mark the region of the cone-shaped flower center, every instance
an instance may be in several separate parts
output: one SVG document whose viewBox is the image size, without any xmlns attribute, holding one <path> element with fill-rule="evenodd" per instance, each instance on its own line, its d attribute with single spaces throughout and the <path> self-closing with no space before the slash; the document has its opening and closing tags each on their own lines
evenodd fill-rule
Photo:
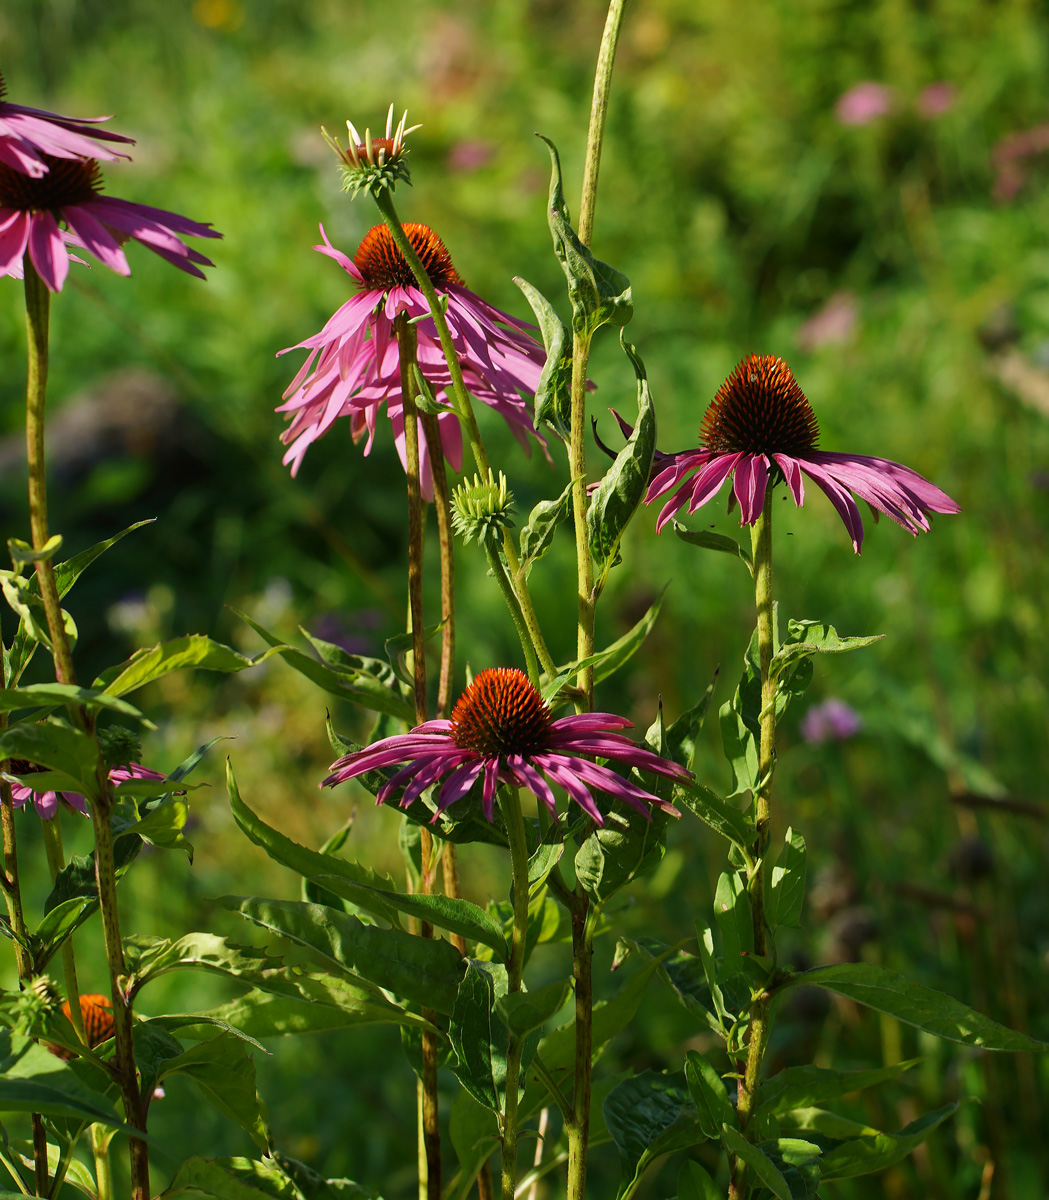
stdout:
<svg viewBox="0 0 1049 1200">
<path fill-rule="evenodd" d="M 59 210 L 66 206 L 81 204 L 92 200 L 101 192 L 102 180 L 98 162 L 92 159 L 68 159 L 40 155 L 50 169 L 39 179 L 23 174 L 4 164 L 0 164 L 0 207 L 24 211 Z"/>
<path fill-rule="evenodd" d="M 115 1028 L 110 999 L 100 994 L 83 994 L 80 998 L 80 1005 L 89 1047 L 94 1048 L 113 1036 Z M 70 1013 L 69 1001 L 63 1004 L 63 1011 L 68 1017 Z"/>
<path fill-rule="evenodd" d="M 481 671 L 458 700 L 451 717 L 451 738 L 457 747 L 487 756 L 529 755 L 542 751 L 549 743 L 550 713 L 541 696 L 523 672 L 513 669 L 495 668 Z"/>
<path fill-rule="evenodd" d="M 769 355 L 750 355 L 739 363 L 727 380 L 722 384 L 704 416 L 701 429 L 701 444 L 716 453 L 783 453 L 798 456 L 816 447 L 819 434 L 817 418 L 787 364 L 780 358 Z"/>
<path fill-rule="evenodd" d="M 365 235 L 354 257 L 354 264 L 360 272 L 368 289 L 384 290 L 397 286 L 416 286 L 416 280 L 406 260 L 397 247 L 387 226 L 383 224 L 374 227 Z M 463 281 L 454 268 L 449 252 L 440 238 L 426 225 L 415 223 L 404 223 L 402 227 L 435 288 L 452 284 L 463 285 Z"/>
<path fill-rule="evenodd" d="M 3 765 L 5 770 L 11 774 L 21 776 L 37 773 L 43 773 L 46 768 L 22 759 L 10 759 Z"/>
</svg>

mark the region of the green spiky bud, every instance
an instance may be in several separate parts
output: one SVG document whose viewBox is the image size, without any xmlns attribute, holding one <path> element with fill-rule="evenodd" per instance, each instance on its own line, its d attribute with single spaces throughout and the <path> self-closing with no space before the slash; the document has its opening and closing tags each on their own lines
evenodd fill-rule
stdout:
<svg viewBox="0 0 1049 1200">
<path fill-rule="evenodd" d="M 487 481 L 482 481 L 479 475 L 475 475 L 473 482 L 464 482 L 454 492 L 452 498 L 452 520 L 454 528 L 467 544 L 474 540 L 483 545 L 492 545 L 499 536 L 501 530 L 513 527 L 513 494 L 509 489 L 504 474 L 500 472 L 497 481 L 489 467 Z"/>
<path fill-rule="evenodd" d="M 354 199 L 361 190 L 374 197 L 386 190 L 392 192 L 399 180 L 411 185 L 410 173 L 406 161 L 405 136 L 421 126 L 406 127 L 406 110 L 395 130 L 393 126 L 394 107 L 391 103 L 387 116 L 385 136 L 373 139 L 370 129 L 366 129 L 363 139 L 351 122 L 347 120 L 347 148 L 343 148 L 336 137 L 332 137 L 322 128 L 322 135 L 340 159 L 343 179 L 343 190 L 352 192 Z"/>
<path fill-rule="evenodd" d="M 109 769 L 120 766 L 127 766 L 141 761 L 141 744 L 139 739 L 131 730 L 121 726 L 112 726 L 98 731 L 98 741 L 104 764 Z"/>
</svg>

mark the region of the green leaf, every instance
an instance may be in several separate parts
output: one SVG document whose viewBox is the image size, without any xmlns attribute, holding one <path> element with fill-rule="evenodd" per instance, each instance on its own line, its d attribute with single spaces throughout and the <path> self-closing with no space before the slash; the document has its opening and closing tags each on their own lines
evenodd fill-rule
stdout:
<svg viewBox="0 0 1049 1200">
<path fill-rule="evenodd" d="M 353 972 L 352 982 L 369 982 L 406 999 L 450 1016 L 458 986 L 465 971 L 465 963 L 451 943 L 414 936 L 396 929 L 388 930 L 366 925 L 353 916 L 322 905 L 254 898 L 222 897 L 220 903 L 257 924 L 312 949 L 327 962 Z"/>
<path fill-rule="evenodd" d="M 246 994 L 200 1016 L 227 1023 L 250 1037 L 259 1039 L 305 1033 L 320 1032 L 356 1026 L 387 1024 L 434 1031 L 434 1026 L 419 1016 L 396 1006 L 377 995 L 329 976 L 310 975 L 295 977 L 284 976 L 281 982 L 289 994 L 277 991 L 278 979 L 267 979 L 265 988 L 254 988 Z"/>
<path fill-rule="evenodd" d="M 85 1084 L 69 1066 L 31 1039 L 5 1032 L 0 1035 L 0 1052 L 4 1053 L 0 1066 L 0 1113 L 29 1112 L 122 1128 L 124 1125 L 107 1096 Z"/>
<path fill-rule="evenodd" d="M 709 685 L 701 698 L 674 721 L 666 731 L 666 741 L 665 756 L 691 770 L 694 763 L 697 740 L 705 719 L 720 670 L 716 669 Z"/>
<path fill-rule="evenodd" d="M 875 1136 L 881 1131 L 862 1123 L 818 1107 L 799 1107 L 780 1117 L 777 1123 L 793 1130 L 820 1134 L 836 1140 Z"/>
<path fill-rule="evenodd" d="M 230 1033 L 222 1033 L 217 1037 L 203 1042 L 162 1063 L 155 1078 L 158 1083 L 173 1075 L 183 1075 L 191 1078 L 214 1106 L 244 1128 L 260 1148 L 265 1149 L 270 1144 L 263 1109 L 257 1093 L 255 1066 L 242 1040 Z"/>
<path fill-rule="evenodd" d="M 736 1115 L 723 1080 L 706 1059 L 696 1051 L 689 1051 L 686 1055 L 685 1075 L 690 1096 L 698 1114 L 699 1123 L 705 1137 L 720 1140 L 722 1125 L 737 1126 Z"/>
<path fill-rule="evenodd" d="M 546 350 L 546 360 L 535 390 L 535 428 L 545 423 L 566 442 L 570 439 L 571 405 L 572 338 L 550 302 L 531 284 L 522 278 L 515 276 L 514 281 L 528 301 L 536 317 Z"/>
<path fill-rule="evenodd" d="M 744 1162 L 755 1178 L 761 1185 L 769 1189 L 778 1200 L 792 1200 L 791 1190 L 777 1167 L 762 1150 L 748 1142 L 735 1128 L 727 1124 L 721 1130 L 721 1140 L 727 1152 Z"/>
<path fill-rule="evenodd" d="M 271 956 L 263 949 L 238 945 L 223 937 L 205 932 L 193 932 L 175 940 L 143 934 L 132 935 L 124 939 L 124 950 L 127 967 L 127 981 L 124 986 L 129 996 L 134 997 L 146 983 L 172 971 L 193 968 L 235 978 L 256 979 L 260 972 L 281 966 L 281 959 Z"/>
<path fill-rule="evenodd" d="M 884 1169 L 900 1161 L 924 1141 L 933 1130 L 956 1111 L 958 1104 L 952 1103 L 923 1116 L 894 1134 L 880 1133 L 875 1136 L 860 1138 L 838 1145 L 824 1155 L 821 1166 L 823 1178 L 830 1180 L 856 1177 Z"/>
<path fill-rule="evenodd" d="M 203 635 L 193 633 L 137 652 L 125 663 L 109 669 L 94 681 L 94 686 L 103 687 L 106 693 L 113 696 L 121 696 L 157 680 L 176 670 L 192 668 L 228 673 L 238 672 L 263 662 L 276 651 L 267 651 L 254 658 L 249 658 L 230 648 Z"/>
<path fill-rule="evenodd" d="M 698 782 L 680 786 L 676 793 L 681 803 L 709 826 L 736 846 L 749 857 L 755 837 L 755 831 L 749 817 L 719 797 L 713 790 Z"/>
<path fill-rule="evenodd" d="M 682 540 L 698 547 L 729 554 L 739 558 L 746 566 L 752 577 L 755 572 L 751 553 L 741 544 L 731 537 L 707 530 L 701 531 L 690 530 L 675 520 L 672 524 L 676 535 Z"/>
<path fill-rule="evenodd" d="M 559 156 L 553 143 L 540 134 L 551 155 L 551 179 L 547 214 L 555 251 L 566 276 L 573 312 L 572 329 L 588 340 L 601 325 L 608 323 L 623 326 L 629 322 L 633 313 L 630 284 L 626 276 L 593 257 L 572 228 L 563 190 Z"/>
<path fill-rule="evenodd" d="M 444 1200 L 466 1200 L 482 1167 L 500 1142 L 496 1116 L 491 1110 L 479 1104 L 465 1091 L 460 1091 L 451 1108 L 449 1130 L 452 1144 L 459 1162 L 459 1171 L 444 1193 Z"/>
<path fill-rule="evenodd" d="M 787 668 L 806 656 L 818 653 L 837 653 L 868 646 L 881 639 L 884 635 L 841 638 L 832 626 L 816 621 L 801 621 L 789 620 L 786 639 L 773 656 L 771 667 L 771 676 L 776 679 Z"/>
<path fill-rule="evenodd" d="M 677 1180 L 677 1200 L 723 1200 L 723 1194 L 716 1186 L 707 1171 L 696 1162 L 690 1160 L 683 1163 Z"/>
<path fill-rule="evenodd" d="M 720 707 L 719 714 L 722 740 L 725 756 L 732 770 L 733 788 L 730 797 L 756 790 L 760 777 L 758 740 L 754 732 L 749 728 L 732 701 L 727 701 Z"/>
<path fill-rule="evenodd" d="M 377 713 L 391 715 L 413 726 L 415 716 L 414 703 L 388 664 L 371 659 L 360 659 L 334 647 L 342 657 L 331 655 L 331 661 L 318 661 L 297 648 L 288 645 L 239 610 L 230 609 L 246 623 L 290 666 L 330 694 L 350 701 Z M 315 649 L 329 644 L 310 638 Z"/>
<path fill-rule="evenodd" d="M 944 1039 L 990 1050 L 1017 1052 L 1043 1052 L 1049 1049 L 1049 1044 L 1003 1026 L 949 996 L 909 980 L 897 972 L 870 963 L 842 963 L 797 973 L 789 979 L 789 986 L 819 986 Z"/>
<path fill-rule="evenodd" d="M 58 683 L 47 683 L 0 690 L 0 712 L 10 712 L 25 708 L 50 708 L 61 705 L 79 705 L 89 710 L 106 709 L 140 720 L 150 728 L 156 727 L 147 721 L 139 710 L 129 703 L 99 690 Z"/>
<path fill-rule="evenodd" d="M 821 1174 L 821 1162 L 822 1148 L 817 1144 L 796 1138 L 779 1137 L 758 1143 L 758 1149 L 765 1154 L 786 1182 L 793 1200 L 817 1200 Z"/>
<path fill-rule="evenodd" d="M 547 552 L 551 546 L 556 529 L 571 513 L 572 482 L 570 481 L 556 500 L 541 501 L 532 510 L 520 535 L 520 559 L 519 575 L 527 579 L 531 569 Z"/>
<path fill-rule="evenodd" d="M 49 717 L 46 721 L 18 724 L 0 733 L 0 759 L 12 758 L 25 760 L 46 768 L 53 775 L 48 784 L 58 790 L 75 791 L 91 799 L 97 796 L 98 747 L 94 739 L 83 732 Z"/>
<path fill-rule="evenodd" d="M 605 816 L 605 825 L 595 830 L 581 845 L 574 860 L 577 881 L 589 895 L 599 902 L 605 902 L 629 883 L 655 869 L 665 853 L 665 842 L 669 816 L 663 809 L 653 809 L 651 819 L 624 803 L 617 802 Z"/>
<path fill-rule="evenodd" d="M 497 994 L 506 992 L 506 970 L 493 970 L 486 964 L 467 960 L 465 974 L 459 986 L 449 1023 L 448 1036 L 457 1059 L 452 1069 L 463 1088 L 478 1102 L 494 1112 L 501 1112 L 504 1103 L 509 1036 L 507 1028 L 496 1009 Z"/>
<path fill-rule="evenodd" d="M 837 1070 L 812 1066 L 803 1066 L 786 1068 L 762 1083 L 758 1091 L 755 1115 L 780 1116 L 798 1108 L 817 1105 L 896 1078 L 919 1063 L 921 1059 L 912 1059 L 885 1067 L 866 1070 Z"/>
<path fill-rule="evenodd" d="M 804 896 L 806 868 L 806 845 L 803 836 L 789 828 L 785 835 L 785 844 L 776 863 L 769 874 L 769 888 L 766 906 L 766 919 L 773 929 L 780 926 L 799 927 Z"/>
<path fill-rule="evenodd" d="M 522 1037 L 543 1025 L 562 1009 L 569 995 L 570 985 L 568 980 L 560 980 L 529 992 L 522 991 L 499 998 L 497 1007 L 509 1030 L 518 1037 Z"/>
<path fill-rule="evenodd" d="M 617 1200 L 631 1196 L 644 1173 L 656 1159 L 675 1150 L 686 1149 L 707 1139 L 690 1099 L 683 1076 L 646 1071 L 620 1082 L 606 1097 L 603 1107 L 605 1123 L 619 1152 L 622 1172 Z"/>
<path fill-rule="evenodd" d="M 390 876 L 380 876 L 369 868 L 334 855 L 310 850 L 296 843 L 262 821 L 241 798 L 231 766 L 227 761 L 227 785 L 234 818 L 250 840 L 264 849 L 270 857 L 320 885 L 326 890 L 399 927 L 399 913 L 418 917 L 440 927 L 491 947 L 504 958 L 509 956 L 501 926 L 483 909 L 469 901 L 437 895 L 404 894 L 394 891 Z"/>
<path fill-rule="evenodd" d="M 30 579 L 23 578 L 19 569 L 14 571 L 0 570 L 0 589 L 9 605 L 19 618 L 19 625 L 10 650 L 6 682 L 18 677 L 35 651 L 34 643 L 42 645 L 50 651 L 51 647 L 47 617 L 38 588 L 34 591 L 35 576 Z M 63 624 L 71 649 L 75 647 L 77 636 L 76 623 L 68 612 L 62 608 L 61 613 Z"/>
<path fill-rule="evenodd" d="M 596 567 L 593 599 L 601 593 L 610 569 L 620 561 L 619 546 L 626 528 L 641 502 L 647 489 L 655 450 L 656 418 L 644 365 L 633 346 L 621 335 L 621 343 L 634 368 L 637 379 L 638 417 L 630 436 L 592 495 L 586 517 L 588 545 Z"/>
<path fill-rule="evenodd" d="M 193 1192 L 215 1197 L 219 1200 L 381 1200 L 375 1194 L 350 1180 L 342 1179 L 327 1180 L 303 1164 L 274 1152 L 273 1156 L 258 1162 L 244 1158 L 208 1159 L 194 1157 L 182 1163 L 167 1189 L 161 1194 L 161 1200 Z"/>
<path fill-rule="evenodd" d="M 47 541 L 42 548 L 36 550 L 28 543 L 21 539 L 11 538 L 7 540 L 7 548 L 13 563 L 17 566 L 33 564 L 50 561 L 63 544 L 62 535 L 54 534 Z"/>
<path fill-rule="evenodd" d="M 754 954 L 753 925 L 750 905 L 745 886 L 739 874 L 735 870 L 720 875 L 715 894 L 714 914 L 722 935 L 722 950 L 725 975 L 729 976 L 744 972 L 743 956 Z"/>
</svg>

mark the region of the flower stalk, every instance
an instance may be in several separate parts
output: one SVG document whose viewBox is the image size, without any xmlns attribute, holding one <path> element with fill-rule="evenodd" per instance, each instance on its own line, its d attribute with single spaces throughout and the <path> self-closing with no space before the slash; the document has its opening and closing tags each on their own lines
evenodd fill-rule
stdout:
<svg viewBox="0 0 1049 1200">
<path fill-rule="evenodd" d="M 80 1002 L 80 995 L 71 936 L 62 945 L 62 959 L 66 996 L 70 1009 L 70 1019 L 81 1042 L 88 1045 Z M 59 873 L 66 866 L 61 829 L 59 812 L 52 818 L 41 821 L 46 854 L 52 883 L 56 882 Z"/>
<path fill-rule="evenodd" d="M 769 844 L 772 782 L 775 764 L 776 711 L 776 687 L 771 670 L 775 638 L 773 595 L 772 548 L 772 508 L 773 486 L 768 486 L 762 509 L 752 528 L 752 553 L 754 565 L 755 599 L 761 691 L 759 761 L 759 781 L 754 800 L 756 836 L 752 868 L 748 870 L 747 886 L 752 918 L 755 955 L 764 956 L 768 953 L 768 932 L 765 914 L 765 861 Z M 738 1091 L 737 1112 L 740 1130 L 745 1134 L 752 1115 L 771 1023 L 771 997 L 763 990 L 751 1003 L 746 1066 Z M 736 1160 L 729 1194 L 730 1200 L 744 1200 L 748 1190 L 744 1164 Z"/>
<path fill-rule="evenodd" d="M 89 803 L 95 837 L 96 878 L 109 974 L 115 1033 L 115 1072 L 121 1087 L 126 1118 L 130 1127 L 145 1130 L 145 1117 L 134 1056 L 131 1008 L 120 983 L 127 971 L 121 938 L 116 891 L 116 876 L 110 820 L 112 800 L 107 770 L 99 754 L 96 776 L 96 795 Z M 34 549 L 41 550 L 49 539 L 44 445 L 50 294 L 27 255 L 24 260 L 28 355 L 26 424 L 31 536 Z M 50 560 L 42 559 L 35 564 L 51 642 L 52 657 L 58 682 L 71 684 L 76 682 L 70 646 L 65 630 L 53 568 Z M 129 1139 L 132 1200 L 151 1200 L 147 1142 L 132 1134 Z M 94 736 L 93 721 L 83 709 L 74 708 L 71 716 L 83 731 Z"/>
<path fill-rule="evenodd" d="M 517 787 L 506 787 L 500 790 L 498 801 L 506 829 L 511 858 L 513 901 L 513 922 L 510 957 L 508 963 L 508 990 L 511 995 L 521 991 L 528 918 L 529 887 L 528 880 L 528 854 L 524 823 Z M 518 1099 L 524 1038 L 511 1031 L 507 1050 L 506 1093 L 502 1130 L 501 1200 L 514 1200 L 516 1188 Z"/>
<path fill-rule="evenodd" d="M 426 722 L 428 715 L 422 592 L 423 503 L 421 494 L 419 428 L 416 388 L 412 368 L 416 361 L 417 344 L 415 330 L 402 312 L 396 319 L 394 328 L 398 346 L 405 436 L 406 474 L 409 520 L 408 584 L 413 653 L 412 672 L 417 723 Z M 426 1171 L 426 1200 L 441 1200 L 441 1158 L 438 1107 L 436 1037 L 425 1031 L 422 1036 L 422 1069 L 421 1090 L 422 1130 Z M 424 894 L 432 894 L 435 874 L 434 842 L 428 829 L 421 830 L 421 886 Z M 433 939 L 433 926 L 424 920 L 420 925 L 421 937 Z M 424 1019 L 434 1021 L 433 1011 L 423 1008 Z"/>
</svg>

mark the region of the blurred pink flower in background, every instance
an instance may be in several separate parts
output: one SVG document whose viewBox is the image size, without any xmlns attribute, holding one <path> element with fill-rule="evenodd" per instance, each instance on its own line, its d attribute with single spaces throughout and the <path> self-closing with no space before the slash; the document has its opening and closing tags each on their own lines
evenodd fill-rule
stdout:
<svg viewBox="0 0 1049 1200">
<path fill-rule="evenodd" d="M 493 157 L 495 148 L 491 143 L 476 139 L 467 139 L 457 143 L 450 151 L 447 158 L 447 166 L 450 171 L 457 172 L 472 172 L 486 165 Z"/>
<path fill-rule="evenodd" d="M 954 84 L 946 81 L 937 81 L 924 88 L 917 97 L 915 103 L 915 109 L 918 115 L 928 120 L 935 119 L 951 110 L 957 102 L 958 90 Z"/>
<path fill-rule="evenodd" d="M 823 306 L 800 326 L 795 335 L 795 343 L 802 352 L 810 353 L 823 346 L 846 343 L 851 337 L 858 321 L 859 310 L 856 296 L 852 292 L 840 291 L 832 295 Z"/>
<path fill-rule="evenodd" d="M 800 730 L 803 738 L 809 745 L 817 745 L 830 741 L 844 741 L 853 737 L 863 726 L 863 722 L 859 715 L 845 702 L 835 698 L 829 699 L 808 709 L 800 725 Z"/>
<path fill-rule="evenodd" d="M 886 85 L 872 81 L 860 81 L 840 96 L 835 107 L 835 114 L 840 124 L 851 126 L 860 126 L 869 124 L 889 113 L 893 106 L 893 91 Z"/>
<path fill-rule="evenodd" d="M 1008 135 L 997 144 L 992 153 L 992 164 L 995 170 L 995 181 L 992 195 L 996 201 L 1005 202 L 1012 200 L 1021 189 L 1027 178 L 1027 167 L 1026 160 L 1049 149 L 1049 124 L 1044 124 Z"/>
</svg>

